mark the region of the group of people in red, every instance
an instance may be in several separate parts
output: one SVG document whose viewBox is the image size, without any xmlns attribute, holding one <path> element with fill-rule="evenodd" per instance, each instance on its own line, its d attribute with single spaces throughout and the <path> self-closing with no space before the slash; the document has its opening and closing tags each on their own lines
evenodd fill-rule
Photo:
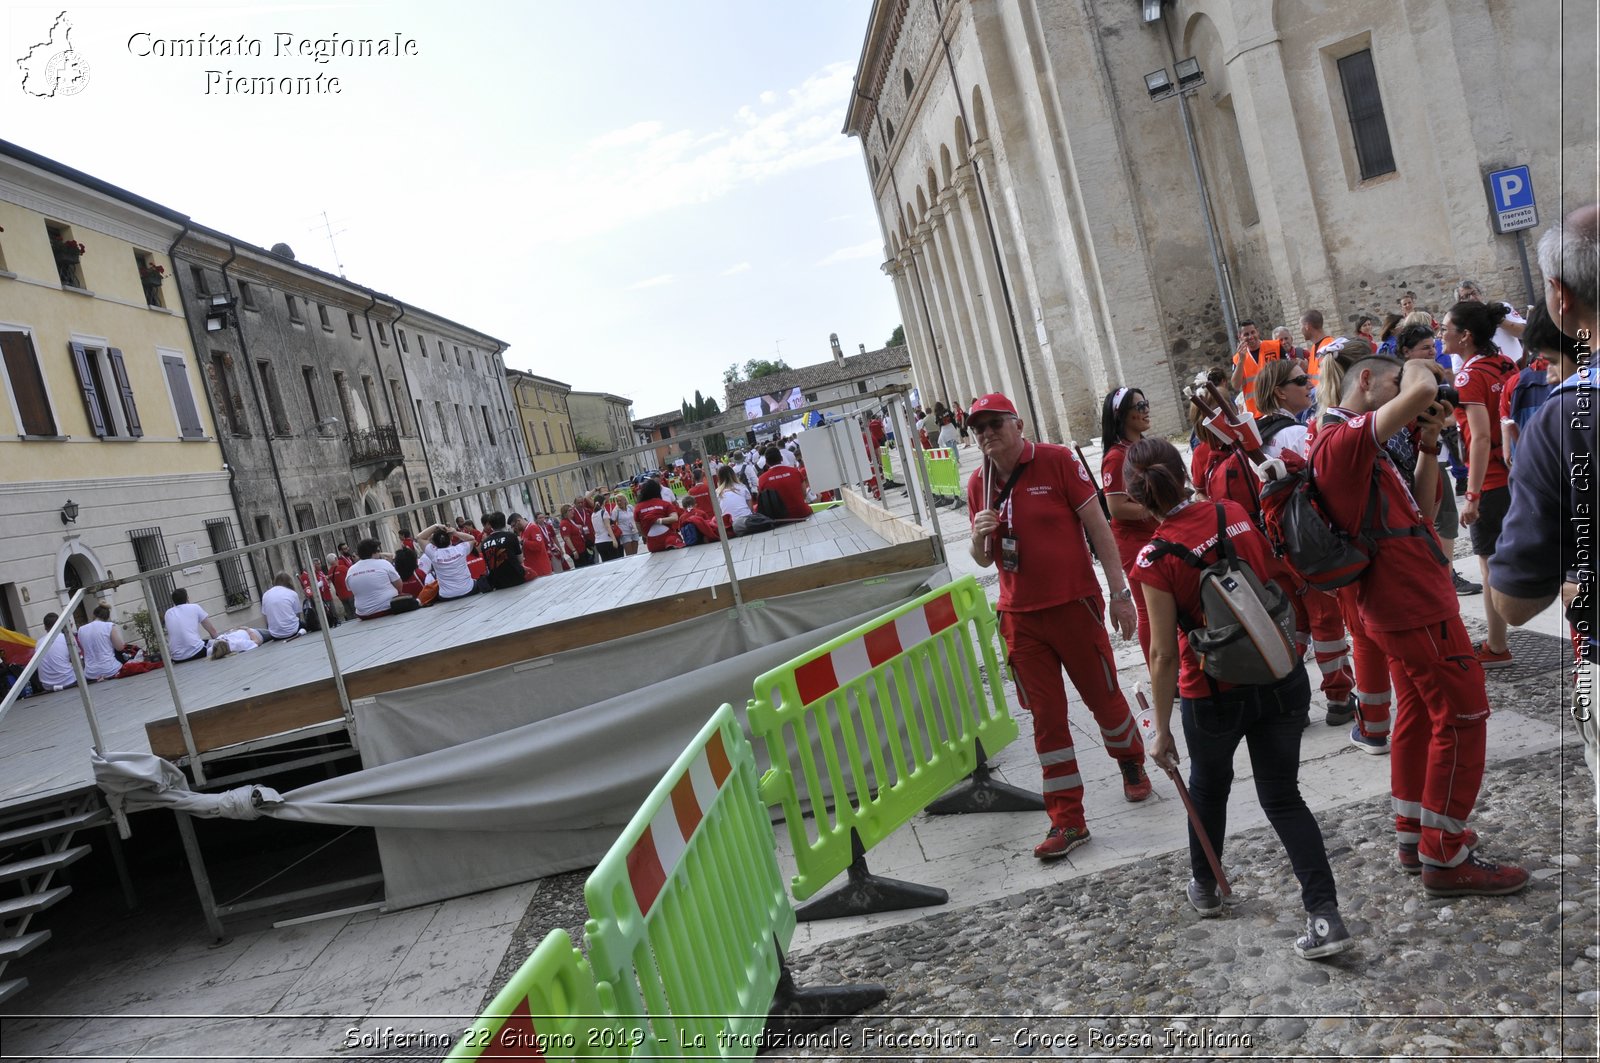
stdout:
<svg viewBox="0 0 1600 1063">
<path fill-rule="evenodd" d="M 810 517 L 809 489 L 796 444 L 776 440 L 758 454 L 734 452 L 728 459 L 710 462 L 722 518 L 719 530 L 704 463 L 697 461 L 636 479 L 631 504 L 623 493 L 601 488 L 562 506 L 555 517 L 537 511 L 533 517 L 495 512 L 484 515 L 480 528 L 463 516 L 452 525 L 434 524 L 414 536 L 409 528 L 400 529 L 401 546 L 391 554 L 382 553 L 377 539 L 362 539 L 353 554 L 344 542 L 309 574 L 303 570 L 298 574 L 305 601 L 319 594 L 332 624 L 345 620 L 372 619 L 444 601 L 519 585 L 531 580 L 636 554 L 641 544 L 652 553 L 768 529 L 781 523 Z M 305 609 L 308 629 L 321 621 L 317 609 Z M 279 582 L 292 593 L 292 585 L 284 575 Z"/>
<path fill-rule="evenodd" d="M 1546 360 L 1572 367 L 1571 344 L 1540 305 L 1523 318 L 1503 304 L 1463 298 L 1451 305 L 1440 328 L 1404 328 L 1392 356 L 1363 339 L 1321 335 L 1322 315 L 1308 312 L 1304 351 L 1283 340 L 1268 352 L 1249 322 L 1235 364 L 1247 368 L 1249 440 L 1202 439 L 1198 417 L 1191 462 L 1151 430 L 1150 404 L 1138 388 L 1117 388 L 1104 399 L 1101 475 L 1094 478 L 1070 448 L 1029 440 L 1013 403 L 997 393 L 974 400 L 965 419 L 985 458 L 966 486 L 975 562 L 999 568 L 999 620 L 1022 704 L 1032 715 L 1050 828 L 1034 855 L 1056 860 L 1089 841 L 1080 771 L 1068 723 L 1063 669 L 1095 718 L 1106 752 L 1119 764 L 1126 800 L 1139 802 L 1150 794 L 1144 739 L 1118 686 L 1105 619 L 1125 638 L 1136 634 L 1152 682 L 1147 752 L 1166 768 L 1178 767 L 1172 718 L 1177 705 L 1190 761 L 1189 790 L 1210 847 L 1222 852 L 1234 753 L 1247 744 L 1262 807 L 1290 856 L 1308 918 L 1296 954 L 1319 959 L 1350 947 L 1320 829 L 1298 790 L 1299 739 L 1310 720 L 1310 684 L 1303 668 L 1270 685 L 1230 685 L 1209 675 L 1187 640 L 1202 615 L 1201 572 L 1231 549 L 1262 581 L 1275 581 L 1292 600 L 1302 650 L 1313 650 L 1330 725 L 1352 724 L 1349 741 L 1364 752 L 1390 755 L 1397 869 L 1418 876 L 1431 896 L 1502 895 L 1524 888 L 1528 871 L 1484 858 L 1471 818 L 1484 770 L 1488 700 L 1483 669 L 1510 665 L 1504 622 L 1489 608 L 1488 638 L 1474 645 L 1462 621 L 1449 547 L 1435 522 L 1450 479 L 1440 440 L 1448 427 L 1459 430 L 1468 466 L 1459 523 L 1468 528 L 1485 577 L 1511 503 L 1501 417 L 1521 371 L 1544 375 Z M 1354 581 L 1327 593 L 1291 567 L 1262 510 L 1262 479 L 1305 471 L 1331 528 L 1370 545 L 1370 561 Z M 1204 847 L 1191 824 L 1189 901 L 1201 916 L 1220 914 L 1222 899 Z M 1228 391 L 1229 376 L 1213 370 L 1208 382 Z"/>
</svg>

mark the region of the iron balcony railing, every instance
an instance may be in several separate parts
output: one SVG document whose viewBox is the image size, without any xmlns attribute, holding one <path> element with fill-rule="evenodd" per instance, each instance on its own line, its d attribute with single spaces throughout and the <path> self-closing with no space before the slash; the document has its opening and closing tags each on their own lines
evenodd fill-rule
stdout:
<svg viewBox="0 0 1600 1063">
<path fill-rule="evenodd" d="M 385 425 L 367 429 L 353 429 L 347 434 L 352 464 L 367 464 L 400 459 L 402 455 L 399 434 L 395 426 Z"/>
</svg>

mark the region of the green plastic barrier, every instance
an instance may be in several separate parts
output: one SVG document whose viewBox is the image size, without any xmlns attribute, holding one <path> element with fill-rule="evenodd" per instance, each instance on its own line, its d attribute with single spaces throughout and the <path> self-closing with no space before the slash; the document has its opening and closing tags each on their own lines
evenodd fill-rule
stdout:
<svg viewBox="0 0 1600 1063">
<path fill-rule="evenodd" d="M 798 870 L 790 886 L 797 901 L 810 897 L 849 867 L 853 886 L 867 879 L 862 856 L 969 773 L 987 790 L 977 805 L 950 811 L 1008 810 L 1041 807 L 1035 794 L 993 801 L 997 791 L 979 768 L 978 742 L 987 755 L 1003 747 L 1019 734 L 1001 691 L 996 617 L 975 580 L 969 576 L 916 599 L 758 678 L 747 716 L 752 734 L 764 740 L 772 767 L 761 782 L 761 798 L 783 808 Z M 942 902 L 944 892 L 901 883 L 936 898 L 911 901 L 921 904 Z M 800 918 L 845 914 L 847 910 L 824 906 Z M 885 899 L 873 908 L 849 908 L 851 912 L 910 906 Z M 873 879 L 868 885 L 877 890 L 886 880 Z"/>
<path fill-rule="evenodd" d="M 486 1059 L 537 1059 L 558 1060 L 625 1057 L 628 1046 L 618 1049 L 623 1034 L 613 1021 L 603 1018 L 597 989 L 588 964 L 573 946 L 564 929 L 550 932 L 488 1007 L 459 1040 L 446 1062 Z"/>
<path fill-rule="evenodd" d="M 782 955 L 793 935 L 797 919 L 783 888 L 770 821 L 758 794 L 754 753 L 729 705 L 720 708 L 658 784 L 587 881 L 584 893 L 591 914 L 584 931 L 603 1009 L 616 1017 L 619 1038 L 641 1056 L 753 1058 L 780 978 Z"/>
<path fill-rule="evenodd" d="M 809 508 L 813 514 L 825 511 L 839 506 L 843 504 L 840 500 L 826 502 L 810 503 Z"/>
<path fill-rule="evenodd" d="M 925 462 L 931 491 L 934 495 L 942 497 L 961 497 L 963 493 L 959 478 L 959 465 L 956 452 L 948 447 L 926 451 Z"/>
<path fill-rule="evenodd" d="M 879 459 L 883 477 L 887 481 L 892 481 L 895 479 L 892 461 L 892 452 L 888 447 L 884 446 L 879 448 Z"/>
</svg>

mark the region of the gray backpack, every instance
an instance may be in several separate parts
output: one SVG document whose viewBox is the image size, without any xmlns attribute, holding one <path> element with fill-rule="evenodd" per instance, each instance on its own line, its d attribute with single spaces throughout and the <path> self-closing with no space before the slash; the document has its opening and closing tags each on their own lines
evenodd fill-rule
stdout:
<svg viewBox="0 0 1600 1063">
<path fill-rule="evenodd" d="M 1197 619 L 1180 610 L 1178 619 L 1191 648 L 1200 659 L 1203 671 L 1214 680 L 1239 685 L 1268 685 L 1281 681 L 1301 666 L 1292 605 L 1280 587 L 1270 580 L 1263 582 L 1235 552 L 1227 535 L 1224 507 L 1216 505 L 1219 557 L 1209 564 L 1186 548 L 1155 537 L 1150 559 L 1171 553 L 1200 572 L 1201 616 Z"/>
</svg>

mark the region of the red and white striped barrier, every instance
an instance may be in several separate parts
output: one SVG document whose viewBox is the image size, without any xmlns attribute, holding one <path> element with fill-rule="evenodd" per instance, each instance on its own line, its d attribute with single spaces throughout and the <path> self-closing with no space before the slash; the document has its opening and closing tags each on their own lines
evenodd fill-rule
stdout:
<svg viewBox="0 0 1600 1063">
<path fill-rule="evenodd" d="M 626 858 L 630 882 L 641 914 L 647 915 L 682 856 L 690 839 L 720 793 L 722 785 L 732 772 L 720 732 L 713 732 L 706 745 L 671 791 L 670 800 L 663 804 Z"/>
<path fill-rule="evenodd" d="M 945 594 L 885 624 L 795 669 L 795 680 L 802 704 L 809 705 L 880 665 L 952 626 L 958 621 L 952 596 Z"/>
</svg>

